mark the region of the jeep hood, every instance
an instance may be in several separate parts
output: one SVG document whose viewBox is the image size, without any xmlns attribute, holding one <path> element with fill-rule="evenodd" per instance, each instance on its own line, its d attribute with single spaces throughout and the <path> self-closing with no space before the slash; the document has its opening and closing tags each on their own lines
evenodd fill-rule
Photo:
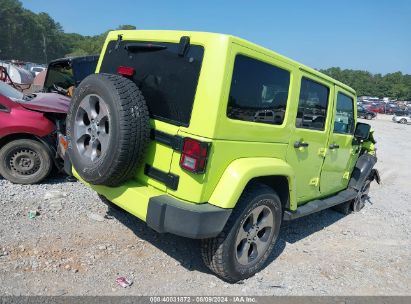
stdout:
<svg viewBox="0 0 411 304">
<path fill-rule="evenodd" d="M 37 93 L 33 94 L 24 96 L 23 100 L 16 101 L 22 106 L 27 109 L 47 113 L 67 113 L 71 99 L 56 93 Z"/>
</svg>

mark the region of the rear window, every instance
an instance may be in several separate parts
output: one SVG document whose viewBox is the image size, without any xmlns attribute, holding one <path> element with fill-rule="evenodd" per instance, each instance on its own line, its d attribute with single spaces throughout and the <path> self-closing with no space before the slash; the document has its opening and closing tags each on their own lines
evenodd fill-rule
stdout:
<svg viewBox="0 0 411 304">
<path fill-rule="evenodd" d="M 141 41 L 123 41 L 117 46 L 118 41 L 111 41 L 108 45 L 99 73 L 109 73 L 116 74 L 118 66 L 127 66 L 135 68 L 135 73 L 132 80 L 135 82 L 142 92 L 146 100 L 151 117 L 178 125 L 188 126 L 190 121 L 199 76 L 204 52 L 203 47 L 196 45 L 190 45 L 184 56 L 179 55 L 179 43 L 165 43 Z"/>
</svg>

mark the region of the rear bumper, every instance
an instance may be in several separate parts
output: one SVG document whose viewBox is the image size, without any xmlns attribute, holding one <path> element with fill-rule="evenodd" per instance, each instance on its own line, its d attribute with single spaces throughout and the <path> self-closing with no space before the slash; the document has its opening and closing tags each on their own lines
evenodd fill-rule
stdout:
<svg viewBox="0 0 411 304">
<path fill-rule="evenodd" d="M 82 180 L 78 174 L 73 170 L 69 159 L 66 154 L 64 167 L 67 174 L 73 175 L 85 184 L 104 196 L 115 204 L 141 219 L 145 221 L 149 227 L 160 233 L 169 233 L 189 238 L 200 239 L 215 237 L 222 231 L 233 209 L 225 209 L 207 203 L 199 204 L 182 201 L 153 188 L 140 184 L 133 179 L 118 187 L 110 187 L 98 185 L 91 185 Z"/>
<path fill-rule="evenodd" d="M 167 195 L 162 195 L 150 198 L 148 205 L 147 215 L 146 219 L 147 225 L 158 232 L 162 233 L 166 232 L 185 237 L 196 239 L 201 239 L 215 237 L 222 231 L 231 213 L 232 209 L 225 209 L 214 206 L 210 204 L 193 204 L 184 202 Z"/>
</svg>

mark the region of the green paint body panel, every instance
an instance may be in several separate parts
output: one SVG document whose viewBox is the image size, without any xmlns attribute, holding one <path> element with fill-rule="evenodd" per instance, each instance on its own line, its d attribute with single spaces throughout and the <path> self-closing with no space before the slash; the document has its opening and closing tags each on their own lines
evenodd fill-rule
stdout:
<svg viewBox="0 0 411 304">
<path fill-rule="evenodd" d="M 233 208 L 248 182 L 253 178 L 267 176 L 282 176 L 287 178 L 289 186 L 289 210 L 295 210 L 300 205 L 314 198 L 330 195 L 344 189 L 348 185 L 347 172 L 349 177 L 358 155 L 352 145 L 352 135 L 333 134 L 336 92 L 342 92 L 355 100 L 355 90 L 317 71 L 260 46 L 234 36 L 210 33 L 178 31 L 147 31 L 133 30 L 110 32 L 105 43 L 96 70 L 98 74 L 109 41 L 117 40 L 119 34 L 125 40 L 179 43 L 181 36 L 190 36 L 190 44 L 204 46 L 204 55 L 189 126 L 178 126 L 158 120 L 151 119 L 151 127 L 168 134 L 193 138 L 211 144 L 205 174 L 194 174 L 182 169 L 179 165 L 181 154 L 171 148 L 155 141 L 151 142 L 146 156 L 145 163 L 165 172 L 179 176 L 179 184 L 177 190 L 170 189 L 160 182 L 144 174 L 143 166 L 137 171 L 134 179 L 119 187 L 89 186 L 116 204 L 143 220 L 146 219 L 148 202 L 151 197 L 167 194 L 190 204 L 209 203 L 222 208 Z M 247 56 L 289 71 L 290 81 L 287 106 L 283 123 L 278 125 L 251 122 L 231 119 L 227 117 L 227 106 L 235 58 L 239 54 Z M 325 131 L 317 131 L 295 128 L 295 122 L 298 106 L 301 77 L 308 77 L 329 87 L 330 92 Z M 293 145 L 296 140 L 310 141 L 310 147 L 295 149 Z M 338 143 L 342 149 L 330 152 L 327 148 L 330 143 Z M 354 109 L 356 120 L 356 105 Z"/>
</svg>

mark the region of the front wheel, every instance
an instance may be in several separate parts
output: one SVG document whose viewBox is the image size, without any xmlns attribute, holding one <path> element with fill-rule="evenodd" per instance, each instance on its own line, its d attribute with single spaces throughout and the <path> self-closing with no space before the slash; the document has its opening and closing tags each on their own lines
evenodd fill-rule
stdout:
<svg viewBox="0 0 411 304">
<path fill-rule="evenodd" d="M 13 183 L 22 184 L 32 184 L 40 182 L 50 174 L 52 167 L 52 160 L 45 146 L 40 142 L 30 139 L 18 139 L 20 140 L 15 140 L 3 146 L 0 150 L 0 175 Z"/>
<path fill-rule="evenodd" d="M 369 114 L 368 113 L 366 117 L 368 120 L 372 120 L 373 116 L 374 115 Z"/>
<path fill-rule="evenodd" d="M 215 238 L 203 240 L 201 248 L 203 260 L 207 267 L 219 276 L 229 282 L 236 282 L 250 277 L 262 269 L 273 249 L 279 234 L 282 218 L 282 207 L 281 202 L 278 196 L 270 187 L 260 184 L 256 184 L 244 191 L 230 217 L 223 231 Z"/>
<path fill-rule="evenodd" d="M 402 124 L 406 124 L 407 122 L 407 120 L 403 118 L 400 120 L 401 125 Z"/>
<path fill-rule="evenodd" d="M 371 181 L 370 179 L 367 179 L 358 194 L 356 198 L 353 200 L 352 205 L 351 207 L 353 212 L 358 212 L 362 210 L 365 205 L 366 202 L 369 198 L 368 194 L 370 189 Z"/>
<path fill-rule="evenodd" d="M 364 184 L 361 188 L 356 197 L 356 198 L 350 201 L 342 203 L 338 205 L 332 207 L 332 209 L 342 214 L 346 215 L 357 212 L 361 211 L 364 207 L 366 202 L 369 198 L 368 194 L 370 189 L 371 181 L 370 179 L 367 179 Z"/>
</svg>

